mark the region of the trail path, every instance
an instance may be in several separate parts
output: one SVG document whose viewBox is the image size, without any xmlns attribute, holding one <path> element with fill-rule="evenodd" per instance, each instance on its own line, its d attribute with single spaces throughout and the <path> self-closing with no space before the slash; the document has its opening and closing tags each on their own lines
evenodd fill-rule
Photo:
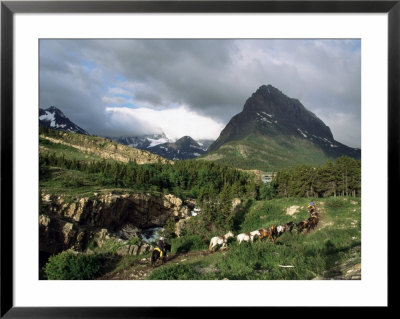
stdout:
<svg viewBox="0 0 400 319">
<path fill-rule="evenodd" d="M 350 259 L 346 262 L 341 264 L 335 264 L 335 266 L 328 270 L 324 272 L 323 277 L 315 277 L 314 280 L 361 280 L 361 263 L 357 262 L 357 258 L 361 250 L 361 245 L 352 248 L 352 255 Z M 332 221 L 326 219 L 326 211 L 324 207 L 325 202 L 321 201 L 323 202 L 318 202 L 318 208 L 320 215 L 319 222 L 315 230 L 317 231 L 334 224 Z"/>
<path fill-rule="evenodd" d="M 196 257 L 210 255 L 208 254 L 212 253 L 207 250 L 203 250 L 199 251 L 193 251 L 185 253 L 179 254 L 167 254 L 167 261 L 165 265 L 161 265 L 161 262 L 158 260 L 155 268 L 151 267 L 150 262 L 150 257 L 140 259 L 134 266 L 125 268 L 120 270 L 114 270 L 107 273 L 102 276 L 97 280 L 145 280 L 148 275 L 155 269 L 159 267 L 167 266 L 173 264 L 178 264 L 187 261 L 188 259 L 192 259 Z"/>
</svg>

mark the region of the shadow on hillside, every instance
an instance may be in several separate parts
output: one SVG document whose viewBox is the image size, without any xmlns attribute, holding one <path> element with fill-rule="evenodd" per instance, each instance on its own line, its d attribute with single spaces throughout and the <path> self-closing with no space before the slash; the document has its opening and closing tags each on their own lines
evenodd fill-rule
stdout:
<svg viewBox="0 0 400 319">
<path fill-rule="evenodd" d="M 325 244 L 324 248 L 325 264 L 325 268 L 324 277 L 332 278 L 333 277 L 340 276 L 342 275 L 342 271 L 337 267 L 336 267 L 340 259 L 339 256 L 339 252 L 341 251 L 348 250 L 348 248 L 344 249 L 337 249 L 334 244 L 329 239 Z"/>
<path fill-rule="evenodd" d="M 253 203 L 253 200 L 248 200 L 245 204 L 245 206 L 237 212 L 233 219 L 233 229 L 234 231 L 238 231 L 239 230 L 242 223 L 244 222 L 245 218 L 245 217 Z"/>
<path fill-rule="evenodd" d="M 359 243 L 355 242 L 348 246 L 341 248 L 337 248 L 329 239 L 325 244 L 324 250 L 325 260 L 326 261 L 325 268 L 324 277 L 329 278 L 339 277 L 344 275 L 342 270 L 340 266 L 340 253 L 347 253 L 354 249 L 357 246 L 359 246 Z"/>
<path fill-rule="evenodd" d="M 100 276 L 101 276 L 109 272 L 112 272 L 117 266 L 122 259 L 122 256 L 118 255 L 108 254 L 104 254 L 101 258 L 102 264 L 100 272 Z"/>
</svg>

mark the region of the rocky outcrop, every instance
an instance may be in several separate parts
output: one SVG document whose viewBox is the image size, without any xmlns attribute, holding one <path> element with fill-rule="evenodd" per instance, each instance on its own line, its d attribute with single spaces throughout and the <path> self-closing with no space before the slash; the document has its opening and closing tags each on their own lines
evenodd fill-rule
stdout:
<svg viewBox="0 0 400 319">
<path fill-rule="evenodd" d="M 43 214 L 39 216 L 40 250 L 49 253 L 56 253 L 70 248 L 81 250 L 91 240 L 97 240 L 104 241 L 114 237 L 122 240 L 138 236 L 140 229 L 152 227 L 164 226 L 168 218 L 172 216 L 177 220 L 190 216 L 190 209 L 178 198 L 173 195 L 164 195 L 156 196 L 148 194 L 129 194 L 117 195 L 112 193 L 77 199 L 73 201 L 62 196 L 42 194 Z"/>
<path fill-rule="evenodd" d="M 147 194 L 128 194 L 118 195 L 110 194 L 81 198 L 71 202 L 66 200 L 61 196 L 52 196 L 46 195 L 42 196 L 42 200 L 46 214 L 51 217 L 56 217 L 80 225 L 103 228 L 113 231 L 118 231 L 124 224 L 130 224 L 139 228 L 146 228 L 160 226 L 164 225 L 167 219 L 171 216 L 178 218 L 184 218 L 190 215 L 190 209 L 185 205 L 183 205 L 182 200 L 172 195 L 155 196 Z"/>
<path fill-rule="evenodd" d="M 175 225 L 175 234 L 178 238 L 179 237 L 182 235 L 182 231 L 185 227 L 186 224 L 191 217 L 187 217 L 187 218 L 179 220 Z"/>
<path fill-rule="evenodd" d="M 51 254 L 57 253 L 70 248 L 77 250 L 82 250 L 85 244 L 94 236 L 94 232 L 79 227 L 75 224 L 70 222 L 48 216 L 43 214 L 39 216 L 39 250 Z"/>
</svg>

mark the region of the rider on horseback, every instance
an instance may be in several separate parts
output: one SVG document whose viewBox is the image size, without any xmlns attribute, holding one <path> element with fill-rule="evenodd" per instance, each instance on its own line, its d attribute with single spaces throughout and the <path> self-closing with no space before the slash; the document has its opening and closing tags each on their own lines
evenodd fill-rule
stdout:
<svg viewBox="0 0 400 319">
<path fill-rule="evenodd" d="M 162 237 L 160 237 L 158 243 L 157 242 L 157 247 L 161 250 L 160 257 L 162 257 L 166 254 L 166 250 L 164 242 L 164 238 Z"/>
<path fill-rule="evenodd" d="M 310 215 L 315 211 L 315 204 L 312 200 L 307 207 L 308 211 L 309 211 Z"/>
</svg>

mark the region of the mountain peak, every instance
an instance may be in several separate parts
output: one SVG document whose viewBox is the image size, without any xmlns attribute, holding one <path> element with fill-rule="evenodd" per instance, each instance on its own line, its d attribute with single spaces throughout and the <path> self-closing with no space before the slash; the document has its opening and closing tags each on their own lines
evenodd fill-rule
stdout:
<svg viewBox="0 0 400 319">
<path fill-rule="evenodd" d="M 345 146 L 335 141 L 329 127 L 313 113 L 305 108 L 298 99 L 288 97 L 278 89 L 270 85 L 261 85 L 247 100 L 244 105 L 242 112 L 234 116 L 223 130 L 217 140 L 209 147 L 208 152 L 215 151 L 225 144 L 234 141 L 242 141 L 248 137 L 263 136 L 272 139 L 283 139 L 303 141 L 322 149 L 328 156 L 338 157 L 336 155 L 340 154 L 349 155 L 353 157 L 359 157 L 359 153 L 350 150 Z"/>
<path fill-rule="evenodd" d="M 270 84 L 267 85 L 263 84 L 256 90 L 255 94 L 265 94 L 278 93 L 282 93 L 282 92 Z"/>
<path fill-rule="evenodd" d="M 80 134 L 89 135 L 85 130 L 81 128 L 70 120 L 60 109 L 54 106 L 50 106 L 49 108 L 45 109 L 39 108 L 39 121 L 40 125 L 51 129 L 60 130 L 71 132 L 75 132 Z"/>
<path fill-rule="evenodd" d="M 184 136 L 180 138 L 174 143 L 185 143 L 194 144 L 198 145 L 198 144 L 194 139 L 189 136 Z"/>
</svg>

